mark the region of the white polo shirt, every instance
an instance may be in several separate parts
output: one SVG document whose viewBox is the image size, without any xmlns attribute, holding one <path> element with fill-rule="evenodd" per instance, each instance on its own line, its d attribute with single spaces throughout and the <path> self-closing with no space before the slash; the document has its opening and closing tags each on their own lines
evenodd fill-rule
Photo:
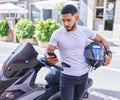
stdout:
<svg viewBox="0 0 120 100">
<path fill-rule="evenodd" d="M 68 75 L 76 76 L 80 76 L 88 72 L 90 68 L 86 62 L 85 64 L 84 57 L 84 49 L 86 45 L 87 40 L 90 39 L 94 39 L 96 37 L 96 33 L 95 33 L 91 30 L 85 27 L 81 26 L 78 25 L 76 30 L 74 31 L 69 31 L 71 32 L 65 31 L 67 30 L 63 27 L 57 30 L 52 34 L 49 44 L 58 47 L 58 49 L 60 53 L 60 58 L 61 62 L 64 62 L 70 65 L 72 67 L 70 68 L 69 68 L 62 66 L 64 69 L 65 70 L 61 72 Z"/>
</svg>

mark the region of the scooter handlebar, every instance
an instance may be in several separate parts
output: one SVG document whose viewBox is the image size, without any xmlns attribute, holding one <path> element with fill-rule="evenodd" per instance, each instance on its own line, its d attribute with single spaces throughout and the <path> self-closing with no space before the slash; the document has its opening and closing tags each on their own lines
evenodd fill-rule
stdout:
<svg viewBox="0 0 120 100">
<path fill-rule="evenodd" d="M 63 71 L 63 68 L 57 65 L 49 63 L 44 57 L 39 59 L 38 59 L 43 65 L 47 66 L 52 67 L 52 66 L 60 70 L 61 71 Z"/>
<path fill-rule="evenodd" d="M 63 68 L 53 64 L 50 65 L 60 70 L 61 71 L 63 71 Z"/>
</svg>

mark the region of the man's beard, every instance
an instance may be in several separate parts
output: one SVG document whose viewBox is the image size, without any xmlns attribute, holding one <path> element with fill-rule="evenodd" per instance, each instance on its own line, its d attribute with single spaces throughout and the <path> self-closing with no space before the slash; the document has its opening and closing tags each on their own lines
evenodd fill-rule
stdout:
<svg viewBox="0 0 120 100">
<path fill-rule="evenodd" d="M 76 24 L 75 22 L 72 27 L 70 28 L 72 29 L 66 29 L 68 32 L 73 30 L 75 28 Z"/>
</svg>

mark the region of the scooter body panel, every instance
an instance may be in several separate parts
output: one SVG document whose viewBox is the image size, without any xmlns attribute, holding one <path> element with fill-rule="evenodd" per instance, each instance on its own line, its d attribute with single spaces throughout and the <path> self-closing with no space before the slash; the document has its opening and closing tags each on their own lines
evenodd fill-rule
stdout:
<svg viewBox="0 0 120 100">
<path fill-rule="evenodd" d="M 37 97 L 43 94 L 43 92 L 44 94 L 46 90 L 42 85 L 40 86 L 40 85 L 35 88 L 31 89 L 28 91 L 23 95 L 16 99 L 17 100 L 33 100 Z M 44 99 L 43 98 L 43 100 L 44 100 Z"/>
</svg>

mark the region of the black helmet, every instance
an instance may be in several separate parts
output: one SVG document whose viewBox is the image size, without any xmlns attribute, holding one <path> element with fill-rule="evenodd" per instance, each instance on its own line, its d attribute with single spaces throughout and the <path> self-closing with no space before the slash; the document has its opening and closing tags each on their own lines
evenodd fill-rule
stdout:
<svg viewBox="0 0 120 100">
<path fill-rule="evenodd" d="M 100 43 L 96 42 L 91 42 L 90 44 L 85 47 L 85 51 L 84 54 L 85 58 L 85 62 L 91 66 L 95 69 L 101 66 L 104 62 L 106 54 L 104 46 Z"/>
</svg>

